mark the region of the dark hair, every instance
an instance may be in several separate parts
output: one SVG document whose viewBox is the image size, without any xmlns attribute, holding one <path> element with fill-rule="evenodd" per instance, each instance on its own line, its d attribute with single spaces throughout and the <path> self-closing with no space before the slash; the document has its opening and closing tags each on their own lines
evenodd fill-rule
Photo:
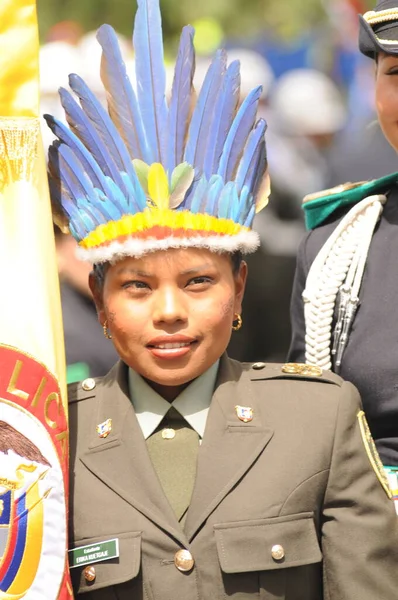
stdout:
<svg viewBox="0 0 398 600">
<path fill-rule="evenodd" d="M 93 267 L 93 273 L 97 287 L 100 289 L 102 289 L 104 282 L 106 271 L 109 264 L 110 263 L 102 263 L 100 264 L 94 264 Z"/>
<path fill-rule="evenodd" d="M 231 259 L 233 274 L 236 275 L 240 272 L 239 271 L 243 258 L 242 253 L 240 250 L 236 251 L 231 255 Z"/>
<path fill-rule="evenodd" d="M 99 264 L 93 264 L 93 272 L 96 282 L 97 286 L 101 289 L 104 284 L 105 276 L 109 263 L 103 263 Z M 233 274 L 236 275 L 238 274 L 243 258 L 241 251 L 238 250 L 231 254 L 230 256 Z"/>
</svg>

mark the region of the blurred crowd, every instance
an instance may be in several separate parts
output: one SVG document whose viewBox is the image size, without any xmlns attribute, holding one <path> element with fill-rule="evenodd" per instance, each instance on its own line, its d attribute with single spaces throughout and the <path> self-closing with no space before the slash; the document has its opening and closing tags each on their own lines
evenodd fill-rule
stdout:
<svg viewBox="0 0 398 600">
<path fill-rule="evenodd" d="M 329 53 L 325 58 L 324 32 L 319 32 L 289 47 L 275 41 L 271 45 L 263 40 L 251 47 L 225 40 L 229 61 L 240 58 L 243 96 L 260 83 L 263 87 L 259 114 L 268 122 L 267 143 L 272 189 L 269 207 L 258 215 L 255 226 L 261 237 L 261 250 L 248 258 L 250 275 L 244 304 L 242 329 L 233 335 L 229 350 L 231 356 L 243 361 L 285 359 L 290 337 L 289 305 L 297 248 L 305 230 L 301 206 L 303 196 L 349 181 L 358 181 L 376 178 L 396 170 L 397 157 L 382 135 L 373 112 L 373 63 L 360 55 L 356 46 L 355 21 L 346 20 L 346 28 L 333 29 L 334 14 L 330 14 Z M 103 337 L 86 282 L 90 266 L 79 264 L 74 257 L 74 242 L 57 231 L 57 237 L 69 381 L 104 374 L 117 359 L 112 345 Z M 77 23 L 63 21 L 50 30 L 46 43 L 41 47 L 41 111 L 64 119 L 57 93 L 59 86 L 68 87 L 68 73 L 75 72 L 82 76 L 99 98 L 105 102 L 100 76 L 101 53 L 94 32 L 83 33 Z M 134 57 L 130 41 L 119 36 L 128 71 L 134 74 Z M 207 55 L 198 55 L 195 86 L 200 87 L 210 59 Z M 47 147 L 51 142 L 51 133 L 43 126 L 44 143 Z M 168 85 L 171 90 L 172 64 Z"/>
</svg>

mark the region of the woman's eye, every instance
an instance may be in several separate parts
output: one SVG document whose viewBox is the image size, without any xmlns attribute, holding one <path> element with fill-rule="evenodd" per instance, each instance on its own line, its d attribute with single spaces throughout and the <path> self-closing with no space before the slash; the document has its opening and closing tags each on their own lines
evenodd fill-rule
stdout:
<svg viewBox="0 0 398 600">
<path fill-rule="evenodd" d="M 126 289 L 140 290 L 145 289 L 149 289 L 149 285 L 146 283 L 142 281 L 136 280 L 132 280 L 134 281 L 130 281 L 123 283 L 122 287 Z"/>
<path fill-rule="evenodd" d="M 386 74 L 389 75 L 398 75 L 398 68 L 394 67 L 396 68 L 393 68 L 389 70 L 388 70 Z"/>
<path fill-rule="evenodd" d="M 212 282 L 212 280 L 210 277 L 206 276 L 200 276 L 192 279 L 188 282 L 188 285 L 191 286 L 207 284 Z"/>
</svg>

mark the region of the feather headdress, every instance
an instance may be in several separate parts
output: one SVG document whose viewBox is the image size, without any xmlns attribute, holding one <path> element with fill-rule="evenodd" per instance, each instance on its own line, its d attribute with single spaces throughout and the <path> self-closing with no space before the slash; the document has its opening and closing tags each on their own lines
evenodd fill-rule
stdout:
<svg viewBox="0 0 398 600">
<path fill-rule="evenodd" d="M 49 115 L 45 115 L 48 124 L 58 139 L 49 149 L 49 173 L 55 221 L 63 231 L 69 231 L 79 243 L 81 257 L 95 263 L 114 261 L 123 256 L 140 256 L 146 252 L 181 247 L 203 247 L 217 252 L 254 251 L 258 245 L 258 236 L 251 228 L 254 215 L 267 204 L 269 192 L 265 138 L 266 122 L 255 118 L 262 87 L 255 88 L 238 108 L 240 84 L 239 62 L 235 61 L 228 66 L 226 51 L 219 50 L 211 63 L 196 101 L 193 86 L 195 59 L 193 43 L 194 30 L 188 25 L 182 32 L 170 100 L 166 102 L 166 77 L 163 56 L 163 43 L 159 0 L 138 0 L 133 39 L 135 53 L 136 83 L 134 87 L 129 79 L 114 30 L 107 24 L 98 30 L 97 38 L 102 48 L 101 77 L 106 92 L 108 109 L 104 108 L 82 79 L 73 73 L 68 81 L 78 101 L 68 90 L 60 89 L 60 96 L 69 127 Z"/>
</svg>

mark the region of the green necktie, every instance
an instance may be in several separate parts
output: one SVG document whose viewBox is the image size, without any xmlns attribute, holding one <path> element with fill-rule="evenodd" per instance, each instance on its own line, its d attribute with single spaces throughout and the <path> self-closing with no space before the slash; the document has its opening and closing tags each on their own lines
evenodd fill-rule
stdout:
<svg viewBox="0 0 398 600">
<path fill-rule="evenodd" d="M 197 461 L 199 446 L 199 434 L 193 430 L 177 410 L 171 407 L 157 429 L 146 441 L 149 454 L 165 494 L 179 521 L 183 523 L 187 511 L 189 507 L 195 482 Z"/>
</svg>

